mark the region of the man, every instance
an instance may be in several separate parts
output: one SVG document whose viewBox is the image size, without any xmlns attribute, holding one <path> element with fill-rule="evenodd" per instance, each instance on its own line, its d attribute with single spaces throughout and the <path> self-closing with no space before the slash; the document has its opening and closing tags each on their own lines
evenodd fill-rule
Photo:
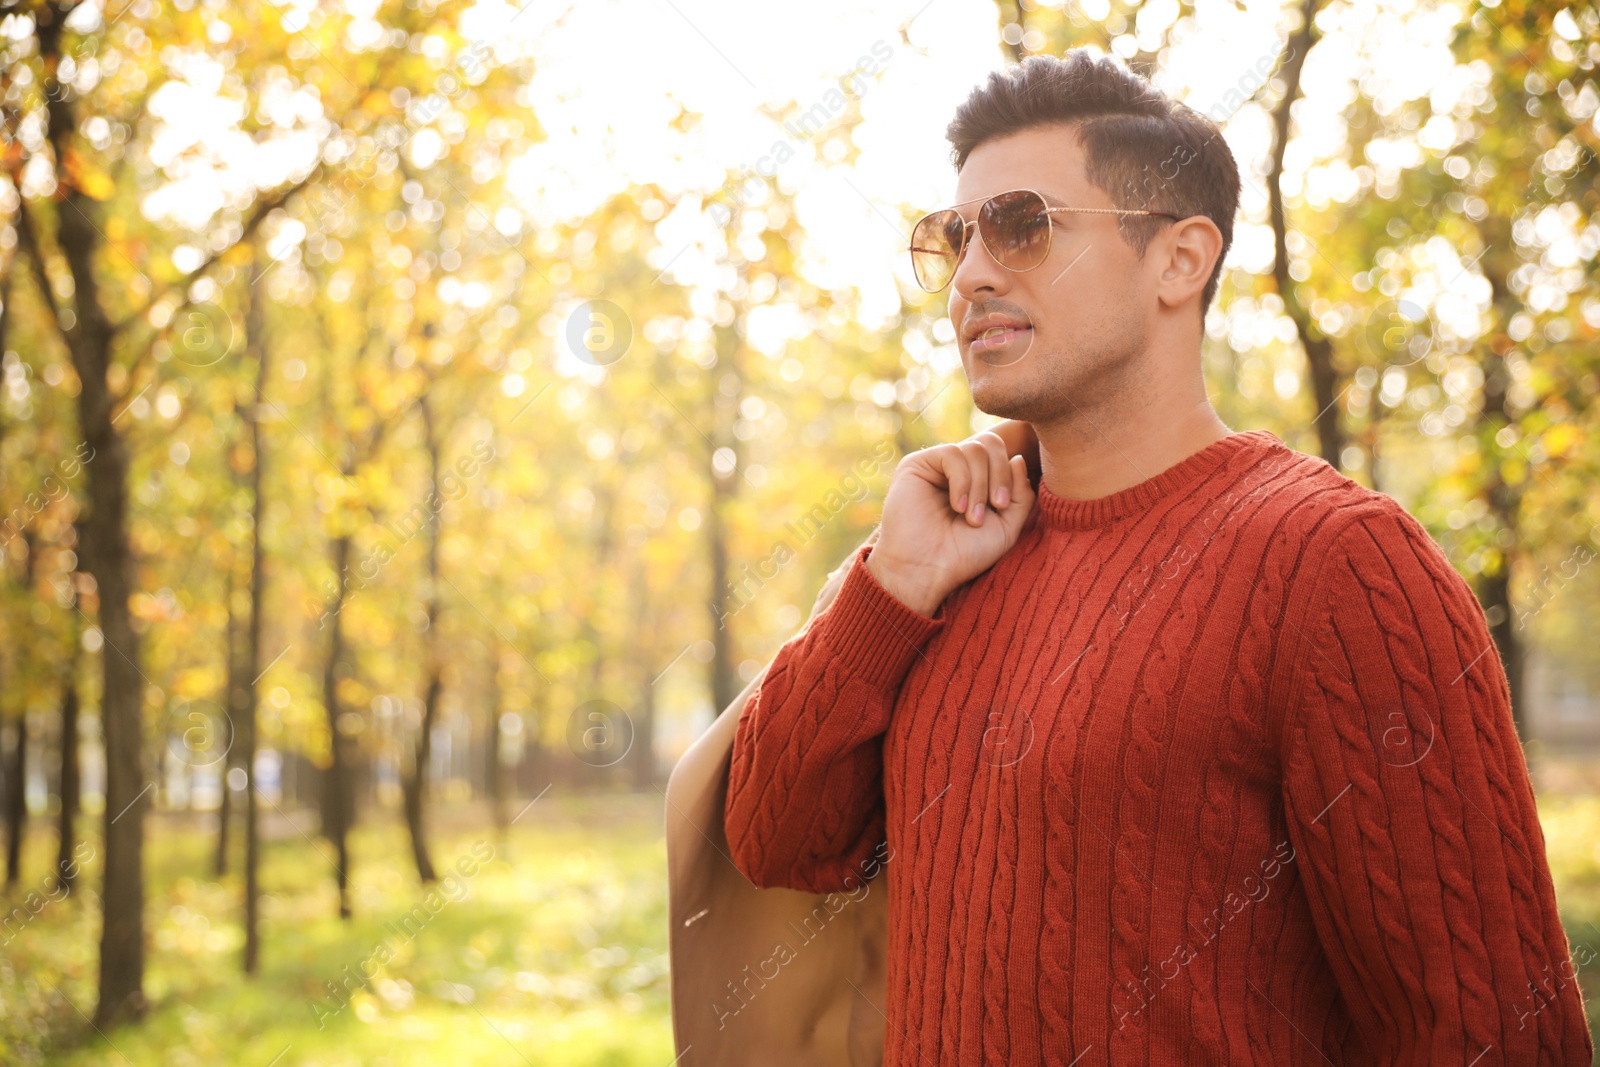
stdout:
<svg viewBox="0 0 1600 1067">
<path fill-rule="evenodd" d="M 922 220 L 911 238 L 918 281 L 930 290 L 946 287 L 972 397 L 981 410 L 1032 425 L 1042 473 L 1036 490 L 1016 450 L 993 434 L 908 455 L 893 475 L 876 540 L 859 548 L 831 603 L 778 653 L 737 720 L 724 809 L 729 857 L 756 886 L 851 894 L 888 874 L 884 1063 L 893 1067 L 994 1064 L 1589 1064 L 1592 1049 L 1501 666 L 1475 599 L 1426 532 L 1396 504 L 1261 431 L 1231 433 L 1209 405 L 1199 366 L 1203 316 L 1215 294 L 1240 194 L 1236 164 L 1214 124 L 1108 60 L 1077 51 L 995 74 L 960 107 L 948 131 L 959 176 L 955 207 Z"/>
</svg>

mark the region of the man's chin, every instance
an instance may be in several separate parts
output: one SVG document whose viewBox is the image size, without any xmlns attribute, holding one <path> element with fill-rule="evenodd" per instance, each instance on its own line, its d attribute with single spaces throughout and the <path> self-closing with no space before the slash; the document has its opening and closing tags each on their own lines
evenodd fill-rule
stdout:
<svg viewBox="0 0 1600 1067">
<path fill-rule="evenodd" d="M 1003 383 L 995 380 L 999 375 L 990 370 L 973 377 L 969 375 L 969 387 L 974 405 L 985 414 L 1001 418 L 1031 421 L 1030 414 L 1037 415 L 1035 399 L 1025 390 L 1017 388 L 1016 383 Z"/>
</svg>

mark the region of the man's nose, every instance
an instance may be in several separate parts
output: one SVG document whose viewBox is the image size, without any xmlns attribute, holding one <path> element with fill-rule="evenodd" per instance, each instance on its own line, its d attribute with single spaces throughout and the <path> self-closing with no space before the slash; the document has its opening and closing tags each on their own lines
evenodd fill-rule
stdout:
<svg viewBox="0 0 1600 1067">
<path fill-rule="evenodd" d="M 1009 287 L 1009 272 L 995 261 L 982 240 L 975 220 L 967 224 L 962 250 L 952 282 L 952 288 L 970 302 L 979 291 L 1000 292 Z"/>
</svg>

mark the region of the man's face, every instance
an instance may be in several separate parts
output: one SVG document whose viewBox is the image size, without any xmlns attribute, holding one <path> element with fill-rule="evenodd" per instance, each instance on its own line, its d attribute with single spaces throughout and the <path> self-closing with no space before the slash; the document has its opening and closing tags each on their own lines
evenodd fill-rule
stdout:
<svg viewBox="0 0 1600 1067">
<path fill-rule="evenodd" d="M 1119 234 L 1117 214 L 1051 213 L 1053 232 L 1049 256 L 1040 266 L 1019 274 L 997 264 L 974 229 L 950 286 L 949 309 L 975 405 L 991 415 L 1046 424 L 1087 411 L 1109 397 L 1138 385 L 1140 356 L 1144 351 L 1156 303 L 1151 272 Z M 959 176 L 955 201 L 964 220 L 974 220 L 984 198 L 1010 189 L 1031 189 L 1043 194 L 1050 206 L 1114 208 L 1109 195 L 1087 182 L 1083 152 L 1071 126 L 1049 126 L 1030 129 L 983 143 L 971 152 Z"/>
</svg>

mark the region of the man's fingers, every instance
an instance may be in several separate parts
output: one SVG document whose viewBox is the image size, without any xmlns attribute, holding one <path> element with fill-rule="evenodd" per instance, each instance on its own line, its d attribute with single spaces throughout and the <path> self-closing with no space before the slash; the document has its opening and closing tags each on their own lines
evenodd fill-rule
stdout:
<svg viewBox="0 0 1600 1067">
<path fill-rule="evenodd" d="M 968 464 L 958 446 L 939 446 L 926 450 L 929 471 L 937 478 L 942 475 L 950 508 L 955 512 L 967 511 L 971 503 L 972 480 Z"/>
<path fill-rule="evenodd" d="M 1031 424 L 1024 421 L 1007 419 L 998 423 L 985 432 L 996 434 L 1004 442 L 1008 456 L 1021 455 L 1026 461 L 1026 468 L 1031 475 L 1039 473 L 1040 467 L 1039 444 L 1036 432 Z"/>
<path fill-rule="evenodd" d="M 997 516 L 1005 525 L 1008 532 L 1016 533 L 1027 519 L 1035 503 L 1036 494 L 1028 477 L 1028 471 L 1025 456 L 1011 456 L 1007 461 L 1008 475 L 1014 488 L 1014 494 L 1010 506 Z"/>
<path fill-rule="evenodd" d="M 1032 503 L 1036 494 L 1028 476 L 1027 458 L 1022 455 L 1009 457 L 1008 464 L 1012 478 L 1013 500 L 1023 505 L 1024 514 Z"/>
<path fill-rule="evenodd" d="M 993 434 L 1002 440 L 1009 455 L 1023 454 L 1031 441 L 1036 442 L 1031 425 L 1023 421 L 1005 419 L 984 432 Z"/>
<path fill-rule="evenodd" d="M 1015 467 L 1011 461 L 1005 441 L 996 434 L 985 432 L 957 444 L 936 446 L 914 454 L 917 475 L 945 493 L 950 509 L 963 514 L 970 526 L 982 526 L 987 511 L 1004 509 L 1020 496 L 1017 471 L 1021 471 L 1020 484 L 1027 485 L 1027 463 Z"/>
<path fill-rule="evenodd" d="M 1012 469 L 1008 461 L 1007 448 L 1003 440 L 991 431 L 976 435 L 975 440 L 983 446 L 987 464 L 988 498 L 995 508 L 1002 509 L 1008 505 L 1014 493 L 1012 485 Z"/>
<path fill-rule="evenodd" d="M 990 467 L 988 450 L 981 441 L 969 439 L 958 446 L 959 453 L 966 464 L 971 483 L 970 493 L 965 510 L 968 522 L 974 526 L 981 525 L 989 503 L 990 487 Z"/>
</svg>

